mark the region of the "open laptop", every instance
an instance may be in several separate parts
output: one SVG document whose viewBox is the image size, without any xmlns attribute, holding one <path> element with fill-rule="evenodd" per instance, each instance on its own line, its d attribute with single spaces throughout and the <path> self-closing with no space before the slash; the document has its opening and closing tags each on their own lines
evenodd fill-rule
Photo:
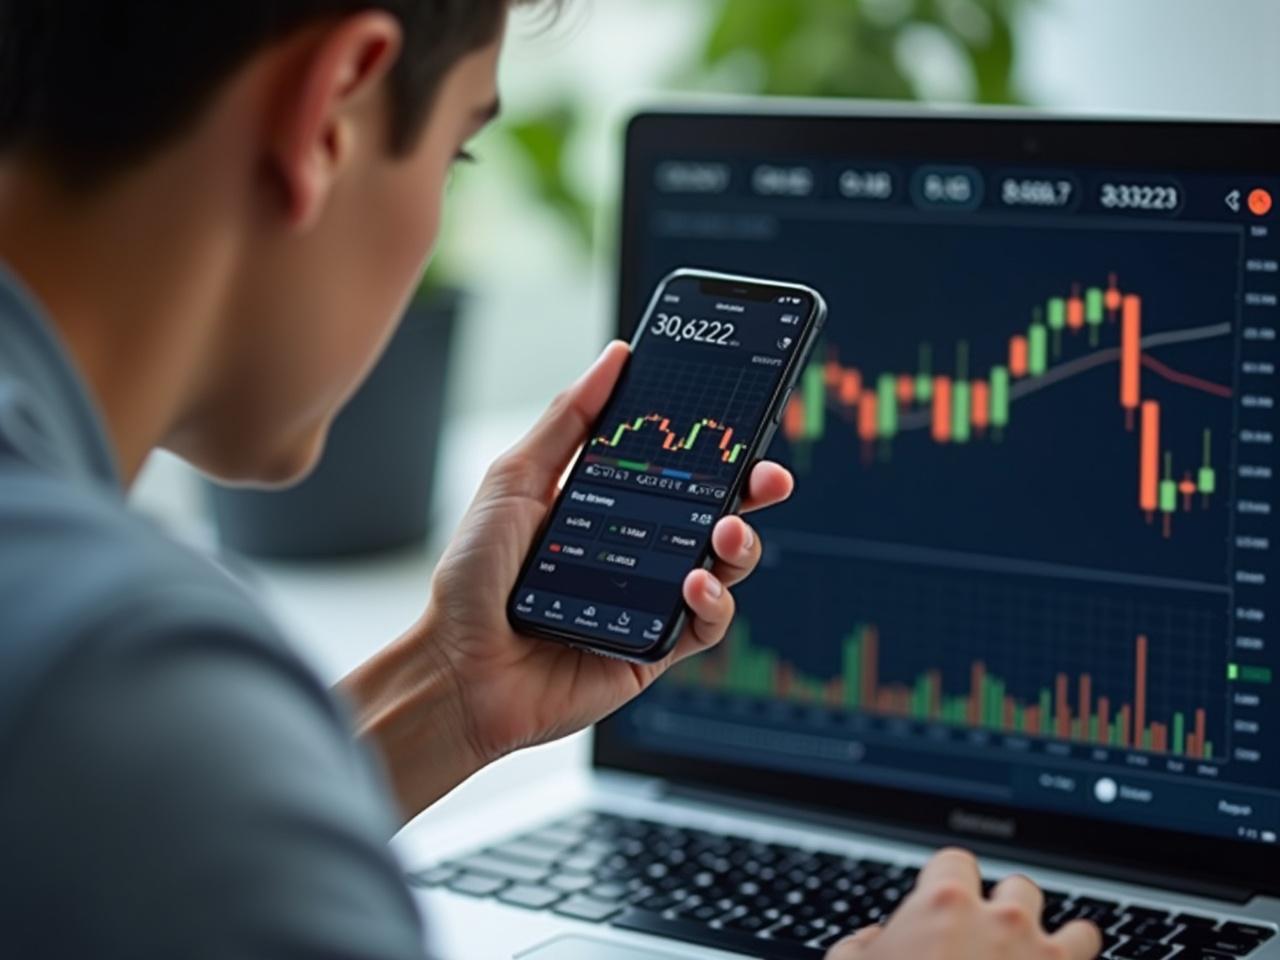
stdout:
<svg viewBox="0 0 1280 960">
<path fill-rule="evenodd" d="M 1046 888 L 1045 926 L 1086 915 L 1105 928 L 1108 958 L 1280 958 L 1280 693 L 1280 586 L 1276 368 L 1280 356 L 1280 126 L 1263 124 L 1061 119 L 1017 113 L 842 113 L 811 104 L 756 104 L 740 109 L 650 111 L 627 128 L 618 333 L 627 336 L 656 280 L 683 264 L 802 281 L 822 290 L 832 308 L 824 341 L 791 400 L 773 454 L 792 465 L 800 482 L 793 501 L 758 517 L 767 551 L 759 573 L 739 591 L 739 614 L 729 639 L 599 726 L 589 781 L 527 792 L 485 812 L 414 872 L 437 956 L 650 960 L 702 957 L 817 958 L 836 937 L 889 916 L 936 845 L 956 842 L 980 851 L 989 881 L 1023 870 Z"/>
</svg>

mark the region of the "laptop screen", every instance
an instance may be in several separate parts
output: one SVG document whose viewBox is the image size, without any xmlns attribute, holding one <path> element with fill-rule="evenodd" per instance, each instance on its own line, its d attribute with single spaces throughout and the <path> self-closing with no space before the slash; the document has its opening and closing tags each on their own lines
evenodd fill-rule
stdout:
<svg viewBox="0 0 1280 960">
<path fill-rule="evenodd" d="M 604 763 L 921 823 L 1002 841 L 1039 832 L 1045 846 L 1075 842 L 1069 825 L 1120 839 L 1135 826 L 1260 850 L 1280 839 L 1279 602 L 1274 487 L 1280 275 L 1280 157 L 1276 127 L 944 118 L 650 114 L 633 121 L 628 137 L 621 296 L 622 332 L 628 333 L 654 283 L 674 267 L 694 266 L 800 281 L 820 289 L 832 309 L 823 340 L 790 400 L 771 455 L 791 466 L 799 483 L 793 500 L 756 518 L 766 546 L 760 571 L 738 590 L 738 616 L 719 649 L 686 662 L 603 728 L 599 750 Z"/>
</svg>

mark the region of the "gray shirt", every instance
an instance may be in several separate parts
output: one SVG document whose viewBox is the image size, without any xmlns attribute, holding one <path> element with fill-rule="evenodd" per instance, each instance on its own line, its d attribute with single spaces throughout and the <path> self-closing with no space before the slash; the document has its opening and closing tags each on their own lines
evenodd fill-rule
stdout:
<svg viewBox="0 0 1280 960">
<path fill-rule="evenodd" d="M 288 648 L 243 590 L 209 562 L 176 544 L 127 509 L 100 418 L 67 353 L 29 295 L 0 267 L 0 942 L 7 957 L 143 958 L 422 958 L 417 911 L 386 845 L 394 826 L 379 771 L 352 739 L 343 709 Z"/>
</svg>

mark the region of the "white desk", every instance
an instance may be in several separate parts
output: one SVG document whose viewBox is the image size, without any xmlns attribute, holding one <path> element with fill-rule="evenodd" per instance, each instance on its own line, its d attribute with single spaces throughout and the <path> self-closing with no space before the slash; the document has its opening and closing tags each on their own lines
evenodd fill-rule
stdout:
<svg viewBox="0 0 1280 960">
<path fill-rule="evenodd" d="M 449 422 L 443 436 L 433 513 L 435 532 L 427 546 L 361 559 L 296 563 L 245 561 L 234 569 L 257 591 L 300 652 L 325 681 L 332 684 L 411 624 L 421 614 L 426 602 L 433 565 L 462 516 L 490 461 L 522 434 L 540 411 L 526 410 L 499 416 Z M 414 830 L 445 831 L 453 817 L 473 816 L 486 799 L 536 787 L 546 788 L 549 777 L 575 778 L 575 771 L 585 770 L 590 747 L 586 732 L 554 744 L 521 752 L 490 766 L 438 803 L 402 834 L 399 845 L 412 847 Z M 189 469 L 169 456 L 155 457 L 135 487 L 133 498 L 136 507 L 158 518 L 177 535 L 203 549 L 212 549 L 216 541 L 208 516 L 202 508 L 199 482 Z"/>
</svg>

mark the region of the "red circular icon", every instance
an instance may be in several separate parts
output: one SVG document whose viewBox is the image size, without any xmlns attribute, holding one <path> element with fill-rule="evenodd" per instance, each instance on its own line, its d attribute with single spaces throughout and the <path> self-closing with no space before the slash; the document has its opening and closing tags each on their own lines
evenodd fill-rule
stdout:
<svg viewBox="0 0 1280 960">
<path fill-rule="evenodd" d="M 1257 216 L 1265 216 L 1272 208 L 1272 196 L 1266 189 L 1258 188 L 1251 191 L 1248 197 L 1248 206 L 1251 212 Z"/>
</svg>

